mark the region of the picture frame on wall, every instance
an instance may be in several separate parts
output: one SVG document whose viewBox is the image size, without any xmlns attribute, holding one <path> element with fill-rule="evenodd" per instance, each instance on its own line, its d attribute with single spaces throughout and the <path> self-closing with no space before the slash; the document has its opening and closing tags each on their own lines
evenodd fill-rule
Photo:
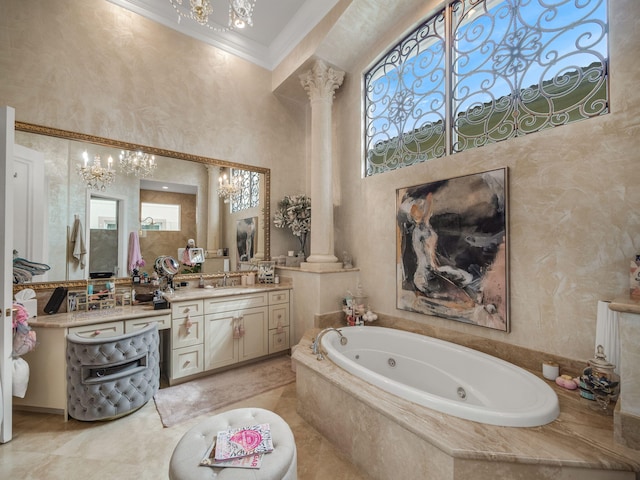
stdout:
<svg viewBox="0 0 640 480">
<path fill-rule="evenodd" d="M 398 189 L 396 193 L 396 268 L 397 309 L 440 317 L 508 332 L 510 328 L 509 313 L 508 244 L 508 172 L 507 167 Z"/>
</svg>

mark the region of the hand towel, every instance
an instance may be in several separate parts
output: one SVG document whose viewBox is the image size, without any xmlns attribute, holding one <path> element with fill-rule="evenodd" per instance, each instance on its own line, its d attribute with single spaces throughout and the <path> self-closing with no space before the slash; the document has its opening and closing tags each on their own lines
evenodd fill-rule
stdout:
<svg viewBox="0 0 640 480">
<path fill-rule="evenodd" d="M 128 260 L 129 272 L 131 273 L 140 267 L 145 265 L 140 249 L 138 231 L 132 231 L 129 236 L 128 251 Z"/>
<path fill-rule="evenodd" d="M 84 240 L 84 233 L 80 219 L 76 216 L 73 226 L 70 240 L 73 245 L 72 255 L 80 265 L 80 268 L 85 269 L 86 252 L 87 253 Z"/>
<path fill-rule="evenodd" d="M 595 347 L 597 352 L 598 345 L 602 345 L 608 362 L 616 365 L 615 372 L 619 374 L 620 352 L 620 343 L 618 329 L 618 312 L 612 311 L 609 307 L 609 302 L 599 301 L 597 307 L 597 317 L 596 328 Z"/>
</svg>

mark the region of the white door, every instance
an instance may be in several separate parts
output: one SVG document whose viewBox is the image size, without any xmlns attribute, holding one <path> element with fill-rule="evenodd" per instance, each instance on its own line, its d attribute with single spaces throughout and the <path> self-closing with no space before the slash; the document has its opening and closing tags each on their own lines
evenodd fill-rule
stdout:
<svg viewBox="0 0 640 480">
<path fill-rule="evenodd" d="M 13 160 L 15 113 L 13 108 L 5 106 L 0 108 L 0 242 L 2 249 L 0 256 L 0 295 L 2 308 L 0 315 L 2 321 L 0 331 L 0 422 L 0 443 L 6 443 L 12 439 L 12 362 L 11 358 L 12 346 L 12 307 L 13 235 Z"/>
</svg>

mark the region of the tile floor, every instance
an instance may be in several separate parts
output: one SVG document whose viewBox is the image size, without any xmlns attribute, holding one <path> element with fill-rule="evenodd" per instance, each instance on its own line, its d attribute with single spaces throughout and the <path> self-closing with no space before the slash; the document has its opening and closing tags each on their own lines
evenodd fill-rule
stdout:
<svg viewBox="0 0 640 480">
<path fill-rule="evenodd" d="M 141 409 L 116 421 L 84 423 L 72 419 L 65 423 L 59 415 L 14 411 L 13 440 L 0 446 L 0 479 L 74 480 L 111 479 L 159 480 L 168 478 L 168 464 L 174 447 L 185 432 L 210 414 L 192 418 L 188 421 L 168 428 L 163 428 L 154 402 L 150 401 Z M 342 459 L 338 451 L 296 413 L 296 389 L 294 383 L 228 406 L 219 411 L 245 407 L 262 407 L 276 412 L 289 424 L 295 436 L 298 453 L 298 480 L 367 480 L 366 476 L 348 462 Z"/>
</svg>

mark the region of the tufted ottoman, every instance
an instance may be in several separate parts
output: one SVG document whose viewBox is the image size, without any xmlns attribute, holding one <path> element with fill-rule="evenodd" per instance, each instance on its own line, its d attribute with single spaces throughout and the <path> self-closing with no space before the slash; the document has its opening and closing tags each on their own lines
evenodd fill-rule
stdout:
<svg viewBox="0 0 640 480">
<path fill-rule="evenodd" d="M 270 411 L 258 408 L 242 408 L 228 411 L 214 416 L 190 429 L 179 441 L 171 457 L 169 469 L 169 480 L 203 480 L 214 479 L 223 480 L 227 479 L 276 480 L 297 480 L 297 455 L 294 437 L 287 423 L 278 415 Z M 262 466 L 258 469 L 230 468 L 218 468 L 198 465 L 219 431 L 262 423 L 269 423 L 271 429 L 274 451 L 264 455 Z"/>
</svg>

